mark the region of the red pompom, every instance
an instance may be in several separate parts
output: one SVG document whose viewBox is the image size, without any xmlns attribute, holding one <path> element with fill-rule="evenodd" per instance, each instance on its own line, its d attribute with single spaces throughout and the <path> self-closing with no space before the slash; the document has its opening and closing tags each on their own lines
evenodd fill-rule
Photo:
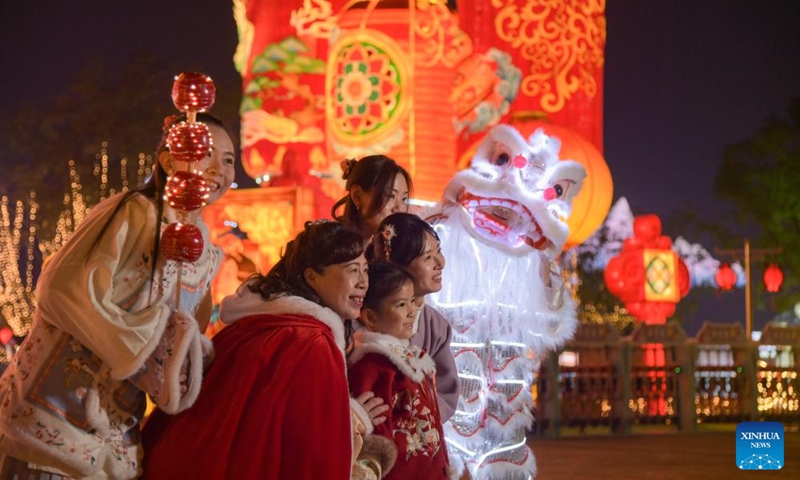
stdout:
<svg viewBox="0 0 800 480">
<path fill-rule="evenodd" d="M 208 127 L 202 123 L 196 123 L 180 122 L 172 127 L 168 135 L 167 142 L 170 152 L 176 160 L 187 162 L 195 162 L 204 158 L 208 153 L 211 147 L 211 136 Z"/>
<path fill-rule="evenodd" d="M 196 210 L 204 206 L 208 193 L 209 189 L 205 180 L 201 175 L 185 171 L 178 171 L 169 178 L 165 190 L 166 199 L 169 205 L 174 208 L 186 212 Z"/>
<path fill-rule="evenodd" d="M 184 72 L 175 77 L 172 90 L 172 99 L 175 106 L 179 111 L 186 113 L 191 111 L 196 112 L 204 112 L 211 108 L 215 101 L 215 94 L 216 92 L 214 83 L 210 77 L 204 74 L 195 72 Z"/>
<path fill-rule="evenodd" d="M 172 223 L 163 231 L 161 239 L 161 249 L 165 258 L 175 261 L 192 263 L 198 260 L 202 254 L 203 250 L 204 242 L 201 231 L 195 226 L 190 224 Z"/>
</svg>

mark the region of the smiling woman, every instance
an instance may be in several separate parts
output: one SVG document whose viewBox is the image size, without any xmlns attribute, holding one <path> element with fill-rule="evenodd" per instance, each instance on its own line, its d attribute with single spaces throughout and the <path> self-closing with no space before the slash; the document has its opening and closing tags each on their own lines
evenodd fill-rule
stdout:
<svg viewBox="0 0 800 480">
<path fill-rule="evenodd" d="M 144 414 L 147 394 L 163 411 L 172 414 L 190 408 L 199 393 L 205 364 L 211 359 L 210 342 L 202 335 L 208 322 L 209 286 L 219 267 L 221 252 L 211 244 L 207 228 L 199 215 L 195 225 L 199 242 L 194 260 L 183 262 L 169 257 L 164 239 L 170 222 L 177 222 L 184 212 L 172 207 L 165 192 L 168 175 L 176 172 L 176 152 L 167 150 L 165 132 L 158 150 L 154 172 L 141 187 L 108 198 L 92 209 L 64 246 L 49 258 L 36 287 L 38 305 L 33 326 L 0 381 L 0 478 L 54 477 L 131 479 L 140 476 L 142 452 L 139 427 Z M 213 203 L 232 185 L 236 155 L 230 136 L 218 118 L 202 113 L 196 118 L 208 126 L 215 147 L 199 163 L 204 179 L 214 186 L 205 202 Z"/>
<path fill-rule="evenodd" d="M 352 159 L 345 160 L 341 163 L 347 194 L 334 205 L 331 212 L 332 217 L 361 233 L 365 239 L 369 239 L 375 232 L 381 220 L 393 213 L 408 211 L 408 202 L 412 189 L 412 180 L 407 171 L 392 159 L 383 155 L 370 155 L 357 161 Z M 342 214 L 336 214 L 339 209 L 343 209 Z"/>
<path fill-rule="evenodd" d="M 426 295 L 440 291 L 442 287 L 442 275 L 445 264 L 445 259 L 441 251 L 437 234 L 431 225 L 416 215 L 407 213 L 395 213 L 384 218 L 372 240 L 369 253 L 370 261 L 379 261 L 388 262 L 405 270 L 412 278 L 415 301 L 419 309 L 410 343 L 428 353 L 435 363 L 436 369 L 436 386 L 438 394 L 438 405 L 442 421 L 446 422 L 455 412 L 459 393 L 459 382 L 456 370 L 456 364 L 450 349 L 452 329 L 448 321 L 432 307 L 424 302 Z"/>
<path fill-rule="evenodd" d="M 304 231 L 286 245 L 284 257 L 266 274 L 253 277 L 221 303 L 221 321 L 231 325 L 213 337 L 216 355 L 194 408 L 174 417 L 155 412 L 145 426 L 143 434 L 146 447 L 145 479 L 203 478 L 214 479 L 244 478 L 313 480 L 320 479 L 345 480 L 350 478 L 352 463 L 362 445 L 368 451 L 374 440 L 369 434 L 385 408 L 368 393 L 357 400 L 349 398 L 344 359 L 344 320 L 358 317 L 368 285 L 367 266 L 364 256 L 364 241 L 359 234 L 335 222 L 320 221 L 306 224 Z M 389 468 L 387 457 L 382 459 L 382 468 Z M 248 461 L 231 461 L 244 454 Z"/>
</svg>

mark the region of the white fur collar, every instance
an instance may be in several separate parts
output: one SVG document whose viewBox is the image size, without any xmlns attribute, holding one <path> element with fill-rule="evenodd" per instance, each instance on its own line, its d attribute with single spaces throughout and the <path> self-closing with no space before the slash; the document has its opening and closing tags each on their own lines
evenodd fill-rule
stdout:
<svg viewBox="0 0 800 480">
<path fill-rule="evenodd" d="M 329 327 L 339 348 L 343 353 L 345 348 L 344 329 L 344 322 L 341 317 L 332 310 L 298 296 L 285 296 L 275 297 L 269 300 L 265 300 L 258 294 L 252 292 L 245 288 L 241 288 L 238 292 L 223 299 L 220 310 L 220 318 L 224 323 L 229 324 L 247 316 L 263 314 L 283 314 L 311 316 Z"/>
<path fill-rule="evenodd" d="M 365 331 L 357 331 L 354 335 L 354 343 L 353 350 L 348 357 L 348 364 L 355 364 L 368 353 L 377 353 L 386 357 L 405 375 L 417 383 L 421 382 L 426 374 L 435 374 L 435 365 L 428 353 L 423 353 L 418 347 L 410 345 L 408 340 L 399 339 L 393 336 L 380 333 Z"/>
</svg>

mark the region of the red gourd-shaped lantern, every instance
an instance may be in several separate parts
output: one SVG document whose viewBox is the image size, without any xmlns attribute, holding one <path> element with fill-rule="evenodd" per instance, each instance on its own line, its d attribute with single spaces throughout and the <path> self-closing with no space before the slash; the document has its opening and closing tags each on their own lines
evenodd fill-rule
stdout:
<svg viewBox="0 0 800 480">
<path fill-rule="evenodd" d="M 186 72 L 176 76 L 171 93 L 175 107 L 186 114 L 187 121 L 172 125 L 168 134 L 167 141 L 171 154 L 176 160 L 188 163 L 188 171 L 179 171 L 174 173 L 167 182 L 165 193 L 167 204 L 180 211 L 179 222 L 170 224 L 162 235 L 162 250 L 166 259 L 179 262 L 196 262 L 203 252 L 203 238 L 199 229 L 187 221 L 187 213 L 202 207 L 208 192 L 208 187 L 202 177 L 193 170 L 192 163 L 199 161 L 207 155 L 212 145 L 212 140 L 208 127 L 204 124 L 196 122 L 197 112 L 206 112 L 215 102 L 215 87 L 211 78 L 204 74 L 193 72 Z"/>
<path fill-rule="evenodd" d="M 181 262 L 194 262 L 198 260 L 202 254 L 204 243 L 202 233 L 194 224 L 175 223 L 169 224 L 162 234 L 161 241 L 161 245 L 162 251 L 165 257 L 171 260 Z"/>
<path fill-rule="evenodd" d="M 175 159 L 184 162 L 196 162 L 204 158 L 208 153 L 211 147 L 211 138 L 208 127 L 204 123 L 188 122 L 179 122 L 171 127 L 168 135 L 167 142 L 170 152 Z"/>
<path fill-rule="evenodd" d="M 173 84 L 172 93 L 172 99 L 175 106 L 178 110 L 185 113 L 196 112 L 206 112 L 215 103 L 215 85 L 211 78 L 205 74 L 194 72 L 184 72 L 176 76 Z"/>
<path fill-rule="evenodd" d="M 718 271 L 715 275 L 715 280 L 720 289 L 725 290 L 731 290 L 735 284 L 737 280 L 737 276 L 729 264 L 725 263 L 720 265 Z"/>
<path fill-rule="evenodd" d="M 209 189 L 205 180 L 201 175 L 195 173 L 183 171 L 178 171 L 171 176 L 168 181 L 165 190 L 166 200 L 171 207 L 184 212 L 189 212 L 201 208 L 204 204 L 207 197 Z"/>
<path fill-rule="evenodd" d="M 778 292 L 783 281 L 784 276 L 777 264 L 771 263 L 764 273 L 763 279 L 768 292 L 773 293 Z"/>
</svg>

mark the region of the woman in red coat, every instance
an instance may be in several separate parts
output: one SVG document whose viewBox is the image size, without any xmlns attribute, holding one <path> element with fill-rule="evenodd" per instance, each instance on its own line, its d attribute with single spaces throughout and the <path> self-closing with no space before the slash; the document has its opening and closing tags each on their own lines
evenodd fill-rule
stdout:
<svg viewBox="0 0 800 480">
<path fill-rule="evenodd" d="M 145 459 L 145 479 L 240 479 L 349 480 L 354 454 L 353 427 L 371 430 L 370 404 L 363 406 L 349 397 L 344 357 L 344 320 L 358 317 L 368 284 L 367 265 L 363 254 L 365 242 L 360 235 L 335 222 L 307 223 L 305 230 L 286 246 L 284 255 L 266 276 L 256 276 L 245 283 L 238 292 L 222 301 L 221 320 L 230 325 L 213 338 L 216 356 L 204 379 L 203 387 L 193 408 L 179 415 L 168 416 L 156 411 L 144 427 Z"/>
</svg>

